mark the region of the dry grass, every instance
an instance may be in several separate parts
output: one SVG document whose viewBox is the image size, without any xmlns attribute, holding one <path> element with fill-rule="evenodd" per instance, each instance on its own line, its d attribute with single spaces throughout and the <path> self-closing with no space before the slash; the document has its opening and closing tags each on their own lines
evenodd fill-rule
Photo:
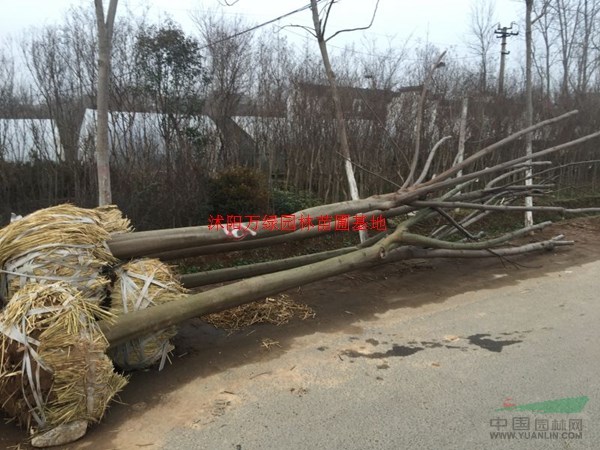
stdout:
<svg viewBox="0 0 600 450">
<path fill-rule="evenodd" d="M 269 350 L 270 351 L 272 347 L 281 347 L 279 341 L 276 341 L 269 338 L 263 338 L 261 342 L 261 346 L 267 350 Z"/>
<path fill-rule="evenodd" d="M 236 331 L 255 324 L 262 323 L 270 323 L 278 326 L 288 323 L 293 317 L 298 317 L 302 320 L 315 317 L 315 311 L 307 305 L 298 303 L 288 296 L 284 294 L 280 294 L 277 298 L 267 298 L 263 300 L 243 305 L 217 313 L 211 314 L 203 317 L 203 319 L 215 327 L 231 331 Z"/>
</svg>

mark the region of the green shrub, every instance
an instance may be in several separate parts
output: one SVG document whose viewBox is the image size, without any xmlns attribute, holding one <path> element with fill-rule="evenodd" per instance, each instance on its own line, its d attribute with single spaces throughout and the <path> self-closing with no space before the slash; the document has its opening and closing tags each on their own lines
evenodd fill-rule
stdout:
<svg viewBox="0 0 600 450">
<path fill-rule="evenodd" d="M 321 202 L 306 191 L 297 191 L 277 189 L 273 189 L 271 192 L 271 196 L 274 214 L 278 215 L 289 214 L 321 204 Z"/>
<path fill-rule="evenodd" d="M 253 215 L 263 215 L 269 213 L 269 195 L 266 177 L 258 170 L 246 167 L 234 167 L 220 172 L 210 183 L 210 202 L 213 215 L 219 214 L 225 217 L 228 215 L 240 215 L 244 216 Z"/>
</svg>

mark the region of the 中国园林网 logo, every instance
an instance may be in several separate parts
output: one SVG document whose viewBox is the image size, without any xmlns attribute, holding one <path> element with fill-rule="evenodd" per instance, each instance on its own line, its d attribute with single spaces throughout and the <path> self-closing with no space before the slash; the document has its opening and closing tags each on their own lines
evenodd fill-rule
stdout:
<svg viewBox="0 0 600 450">
<path fill-rule="evenodd" d="M 523 404 L 515 404 L 512 398 L 506 398 L 502 407 L 495 411 L 500 412 L 509 412 L 530 413 L 511 416 L 498 416 L 491 419 L 488 425 L 494 430 L 490 432 L 490 438 L 496 440 L 534 440 L 583 439 L 583 418 L 570 416 L 564 417 L 559 415 L 569 415 L 581 413 L 589 400 L 588 396 L 580 396 Z M 552 417 L 537 417 L 546 414 L 552 414 Z"/>
</svg>

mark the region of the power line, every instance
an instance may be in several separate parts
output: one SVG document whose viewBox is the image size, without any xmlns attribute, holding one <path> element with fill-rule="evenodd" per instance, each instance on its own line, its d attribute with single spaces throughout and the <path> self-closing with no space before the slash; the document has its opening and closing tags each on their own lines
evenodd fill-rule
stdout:
<svg viewBox="0 0 600 450">
<path fill-rule="evenodd" d="M 362 50 L 357 50 L 353 48 L 346 46 L 345 47 L 328 43 L 328 48 L 333 48 L 351 53 L 360 55 L 371 56 L 379 58 L 387 58 L 389 55 L 378 53 L 370 52 Z M 452 56 L 444 59 L 447 61 L 472 60 L 479 59 L 479 56 Z M 413 62 L 428 61 L 427 57 L 407 57 L 402 59 L 402 61 L 409 62 Z M 280 28 L 280 30 L 293 34 L 300 37 L 307 37 L 307 35 L 295 31 L 288 28 Z M 460 45 L 458 44 L 451 44 L 449 48 L 457 47 Z M 430 41 L 428 41 L 434 43 L 436 42 Z"/>
<path fill-rule="evenodd" d="M 212 45 L 218 44 L 226 41 L 240 36 L 249 32 L 251 32 L 270 24 L 274 23 L 280 20 L 295 14 L 306 10 L 311 8 L 311 3 L 287 13 L 257 25 L 233 34 L 224 38 L 211 42 L 205 46 L 200 48 L 206 48 Z M 317 0 L 317 4 L 320 0 Z"/>
<path fill-rule="evenodd" d="M 241 31 L 212 42 L 199 48 L 200 50 L 205 49 L 212 45 L 218 44 L 235 38 L 263 27 L 300 12 L 304 11 L 311 8 L 311 4 L 309 3 L 301 7 L 272 19 Z M 83 88 L 95 87 L 90 83 L 80 83 L 77 87 L 65 89 L 60 89 L 57 91 L 61 94 L 70 94 L 75 93 Z M 126 76 L 138 73 L 135 71 L 133 72 L 125 72 L 119 76 Z M 317 0 L 318 3 L 323 0 Z"/>
</svg>

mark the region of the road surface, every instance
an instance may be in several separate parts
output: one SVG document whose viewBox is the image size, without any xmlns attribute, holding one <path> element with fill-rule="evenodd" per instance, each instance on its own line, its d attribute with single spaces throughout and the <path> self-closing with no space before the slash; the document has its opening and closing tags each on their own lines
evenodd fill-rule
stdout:
<svg viewBox="0 0 600 450">
<path fill-rule="evenodd" d="M 407 314 L 405 309 L 394 309 L 343 334 L 318 333 L 297 339 L 292 348 L 273 360 L 239 367 L 214 376 L 202 383 L 192 382 L 185 389 L 221 390 L 210 411 L 199 410 L 185 426 L 176 427 L 167 433 L 161 448 L 168 449 L 470 449 L 600 449 L 600 325 L 600 261 L 500 288 L 466 293 Z M 497 411 L 503 406 L 581 397 L 589 399 L 581 412 L 538 413 L 529 411 Z M 542 431 L 547 427 L 547 433 L 534 433 L 536 426 Z"/>
</svg>

